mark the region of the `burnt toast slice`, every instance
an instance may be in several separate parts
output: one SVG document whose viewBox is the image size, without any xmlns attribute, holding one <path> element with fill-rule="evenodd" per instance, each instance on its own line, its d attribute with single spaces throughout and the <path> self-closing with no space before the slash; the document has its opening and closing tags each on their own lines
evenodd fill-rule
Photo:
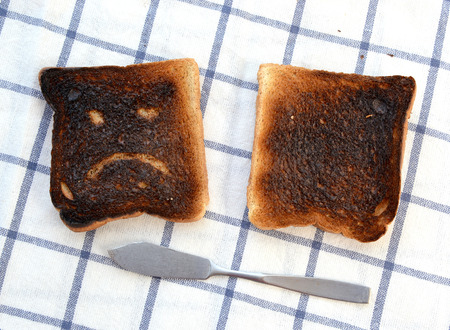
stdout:
<svg viewBox="0 0 450 330">
<path fill-rule="evenodd" d="M 247 194 L 250 221 L 259 229 L 275 229 L 290 226 L 302 226 L 313 225 L 326 231 L 338 233 L 361 242 L 375 241 L 383 235 L 395 217 L 399 201 L 401 180 L 401 168 L 407 129 L 407 123 L 415 95 L 416 86 L 413 78 L 400 76 L 378 77 L 320 71 L 285 65 L 262 64 L 258 73 L 259 89 L 257 99 L 255 133 L 250 176 Z"/>
<path fill-rule="evenodd" d="M 193 59 L 180 59 L 121 67 L 115 66 L 72 68 L 45 68 L 38 74 L 43 95 L 54 111 L 50 184 L 50 193 L 53 204 L 60 212 L 61 219 L 72 231 L 85 231 L 95 229 L 113 220 L 135 216 L 146 213 L 177 222 L 191 222 L 203 218 L 209 198 L 208 192 L 202 118 L 200 107 L 199 68 Z"/>
</svg>

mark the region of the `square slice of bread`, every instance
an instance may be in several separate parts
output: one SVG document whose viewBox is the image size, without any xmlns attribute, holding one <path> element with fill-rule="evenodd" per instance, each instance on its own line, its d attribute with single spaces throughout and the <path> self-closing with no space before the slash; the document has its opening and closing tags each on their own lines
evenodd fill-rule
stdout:
<svg viewBox="0 0 450 330">
<path fill-rule="evenodd" d="M 416 88 L 414 78 L 401 76 L 377 77 L 321 71 L 285 65 L 262 64 L 258 73 L 259 88 L 257 102 L 255 134 L 250 177 L 247 196 L 250 221 L 259 229 L 275 229 L 290 226 L 302 226 L 313 225 L 326 231 L 339 233 L 362 242 L 375 241 L 385 233 L 388 225 L 395 217 L 399 201 L 401 180 L 401 167 L 407 129 L 407 124 L 414 98 Z"/>
<path fill-rule="evenodd" d="M 203 127 L 200 103 L 199 70 L 196 62 L 192 58 L 134 65 L 124 67 L 112 66 L 73 68 L 46 68 L 40 71 L 39 79 L 43 95 L 54 111 L 54 123 L 53 127 L 50 194 L 53 204 L 60 212 L 60 217 L 69 228 L 75 231 L 85 231 L 97 228 L 110 221 L 139 215 L 145 212 L 171 221 L 188 222 L 202 218 L 209 200 L 203 134 Z"/>
</svg>

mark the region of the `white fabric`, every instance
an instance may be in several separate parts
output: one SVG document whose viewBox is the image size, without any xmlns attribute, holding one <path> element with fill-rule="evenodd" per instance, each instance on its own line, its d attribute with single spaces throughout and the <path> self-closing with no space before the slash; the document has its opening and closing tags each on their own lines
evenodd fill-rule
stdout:
<svg viewBox="0 0 450 330">
<path fill-rule="evenodd" d="M 158 0 L 150 1 L 47 1 L 1 0 L 0 6 L 0 153 L 0 329 L 68 328 L 237 329 L 319 328 L 374 329 L 450 329 L 450 150 L 450 46 L 449 1 L 387 0 L 251 1 Z M 385 236 L 373 243 L 365 244 L 309 227 L 264 232 L 248 224 L 246 213 L 246 193 L 253 139 L 258 66 L 267 62 L 291 64 L 308 68 L 376 75 L 407 75 L 416 78 L 417 94 L 409 124 L 402 175 L 402 197 L 397 217 Z M 52 113 L 42 97 L 37 78 L 40 69 L 49 66 L 120 65 L 185 57 L 195 58 L 200 67 L 210 202 L 205 218 L 192 224 L 174 224 L 146 215 L 137 218 L 113 222 L 90 233 L 73 233 L 64 226 L 52 204 L 48 193 L 51 145 Z M 270 273 L 316 276 L 364 284 L 372 289 L 369 305 L 351 304 L 305 295 L 240 279 L 216 277 L 203 281 L 161 280 L 134 274 L 117 268 L 108 257 L 107 249 L 136 241 L 147 241 L 210 258 L 223 267 Z"/>
</svg>

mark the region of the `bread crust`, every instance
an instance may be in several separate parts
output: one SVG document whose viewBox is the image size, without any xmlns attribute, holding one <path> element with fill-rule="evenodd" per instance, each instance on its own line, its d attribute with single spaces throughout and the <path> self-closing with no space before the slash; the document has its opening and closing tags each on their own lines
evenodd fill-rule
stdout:
<svg viewBox="0 0 450 330">
<path fill-rule="evenodd" d="M 258 228 L 267 230 L 293 226 L 304 226 L 313 225 L 328 232 L 341 233 L 345 236 L 363 242 L 375 241 L 386 232 L 388 224 L 394 219 L 399 202 L 401 179 L 401 167 L 405 144 L 408 119 L 410 115 L 415 95 L 415 80 L 411 77 L 394 76 L 390 77 L 372 77 L 353 74 L 336 73 L 275 64 L 262 64 L 258 73 L 259 89 L 257 99 L 255 133 L 250 176 L 247 194 L 250 221 Z"/>
<path fill-rule="evenodd" d="M 60 212 L 61 218 L 67 227 L 74 231 L 86 231 L 95 229 L 111 221 L 137 216 L 146 213 L 174 222 L 192 222 L 202 218 L 209 200 L 200 98 L 199 72 L 197 63 L 191 58 L 130 65 L 125 67 L 111 66 L 76 68 L 43 68 L 39 74 L 39 80 L 44 97 L 54 111 L 54 118 L 50 194 L 54 205 Z"/>
</svg>

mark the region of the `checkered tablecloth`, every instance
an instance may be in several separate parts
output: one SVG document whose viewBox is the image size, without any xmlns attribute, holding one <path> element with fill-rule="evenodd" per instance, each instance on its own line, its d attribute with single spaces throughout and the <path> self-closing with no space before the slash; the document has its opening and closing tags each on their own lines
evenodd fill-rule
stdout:
<svg viewBox="0 0 450 330">
<path fill-rule="evenodd" d="M 450 329 L 450 32 L 448 0 L 298 0 L 135 0 L 131 1 L 71 0 L 0 0 L 0 329 L 7 329 L 138 329 L 323 329 Z M 397 217 L 385 236 L 375 243 L 364 244 L 311 227 L 262 232 L 249 223 L 245 204 L 253 139 L 258 66 L 267 62 L 290 64 L 310 68 L 374 75 L 412 75 L 417 81 L 417 95 L 409 123 L 402 177 L 402 193 Z M 146 215 L 137 218 L 113 222 L 89 233 L 73 233 L 64 226 L 50 200 L 49 193 L 52 111 L 43 99 L 37 78 L 40 68 L 50 66 L 121 65 L 185 57 L 192 57 L 199 63 L 209 186 L 211 200 L 204 219 L 190 224 L 176 224 Z M 368 305 L 347 303 L 309 296 L 236 278 L 214 277 L 205 281 L 183 280 L 165 280 L 137 275 L 120 269 L 108 257 L 107 250 L 133 241 L 146 241 L 207 257 L 226 267 L 261 272 L 315 276 L 365 284 L 373 289 Z"/>
</svg>

